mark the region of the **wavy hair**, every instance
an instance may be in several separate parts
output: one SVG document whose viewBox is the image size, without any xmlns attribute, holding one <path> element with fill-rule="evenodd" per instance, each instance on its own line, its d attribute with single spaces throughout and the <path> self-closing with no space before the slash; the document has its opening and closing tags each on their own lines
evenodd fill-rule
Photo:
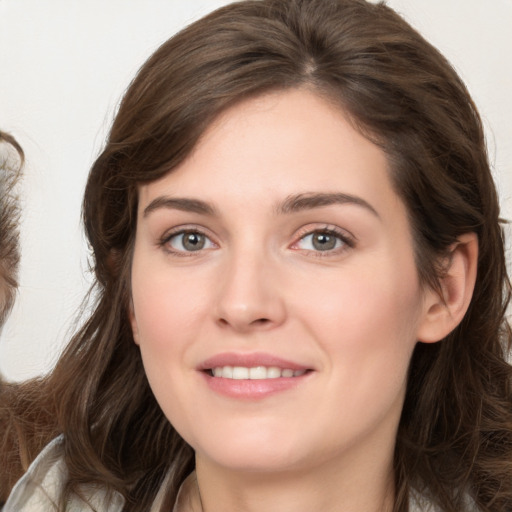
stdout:
<svg viewBox="0 0 512 512">
<path fill-rule="evenodd" d="M 19 233 L 18 229 L 20 213 L 19 202 L 14 190 L 24 162 L 24 152 L 14 137 L 8 133 L 0 131 L 0 147 L 2 151 L 0 155 L 0 326 L 3 324 L 14 302 L 15 294 L 18 285 L 17 276 L 20 257 L 19 244 Z"/>
<path fill-rule="evenodd" d="M 498 201 L 489 166 L 481 120 L 463 82 L 443 56 L 389 7 L 360 0 L 247 0 L 224 7 L 189 26 L 162 45 L 142 67 L 123 97 L 105 146 L 89 173 L 83 205 L 84 226 L 92 251 L 96 280 L 93 312 L 71 342 L 48 379 L 48 387 L 58 405 L 58 418 L 65 437 L 65 457 L 69 472 L 67 492 L 79 493 L 83 483 L 98 483 L 125 496 L 125 512 L 147 511 L 166 474 L 171 474 L 165 506 L 171 509 L 182 481 L 194 466 L 193 452 L 163 415 L 148 385 L 138 348 L 133 341 L 128 314 L 130 295 L 130 267 L 135 233 L 138 185 L 163 177 L 187 158 L 212 120 L 233 104 L 270 91 L 306 87 L 340 106 L 360 132 L 386 152 L 395 189 L 406 205 L 414 237 L 417 270 L 424 285 L 438 288 L 439 262 L 462 233 L 476 232 L 479 240 L 478 276 L 470 307 L 461 324 L 442 342 L 430 345 L 418 344 L 410 364 L 408 387 L 395 448 L 395 512 L 407 512 L 410 490 L 425 492 L 446 512 L 462 511 L 464 495 L 469 493 L 481 510 L 489 512 L 512 510 L 512 370 L 505 357 L 511 348 L 512 333 L 504 317 L 510 293 Z"/>
<path fill-rule="evenodd" d="M 0 375 L 0 506 L 6 499 L 12 486 L 28 467 L 29 463 L 54 433 L 53 429 L 45 435 L 41 435 L 49 424 L 53 424 L 53 420 L 38 421 L 43 408 L 39 391 L 33 383 L 18 385 L 3 382 Z M 8 133 L 0 131 L 0 327 L 3 325 L 14 303 L 18 282 L 17 274 L 20 260 L 19 237 L 20 205 L 16 190 L 24 162 L 24 152 L 15 138 Z"/>
</svg>

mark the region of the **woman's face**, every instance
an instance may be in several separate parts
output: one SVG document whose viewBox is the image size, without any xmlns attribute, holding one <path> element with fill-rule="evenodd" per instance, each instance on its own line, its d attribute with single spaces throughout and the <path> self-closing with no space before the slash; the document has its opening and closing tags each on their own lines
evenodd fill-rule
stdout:
<svg viewBox="0 0 512 512">
<path fill-rule="evenodd" d="M 358 133 L 341 111 L 307 90 L 294 90 L 251 99 L 228 110 L 208 130 L 190 157 L 170 174 L 141 188 L 132 274 L 134 340 L 139 344 L 150 385 L 167 418 L 196 452 L 198 459 L 218 467 L 257 471 L 301 469 L 320 464 L 342 464 L 356 457 L 391 457 L 406 386 L 408 364 L 427 309 L 414 262 L 413 247 L 405 206 L 392 188 L 384 152 Z"/>
</svg>

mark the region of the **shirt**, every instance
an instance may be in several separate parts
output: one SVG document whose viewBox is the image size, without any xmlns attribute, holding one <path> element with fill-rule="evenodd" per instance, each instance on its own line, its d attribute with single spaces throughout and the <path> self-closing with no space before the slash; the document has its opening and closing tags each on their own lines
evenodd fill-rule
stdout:
<svg viewBox="0 0 512 512">
<path fill-rule="evenodd" d="M 63 437 L 59 436 L 46 446 L 13 489 L 6 503 L 2 512 L 55 512 L 57 504 L 62 493 L 67 477 L 67 470 L 63 455 Z M 85 496 L 90 504 L 99 512 L 123 512 L 124 498 L 117 492 L 112 493 L 109 500 L 107 490 L 101 486 L 91 485 L 85 489 Z M 193 473 L 182 483 L 173 512 L 201 512 L 202 508 L 197 492 L 193 492 L 193 488 L 196 484 L 195 473 Z M 441 512 L 438 508 L 431 504 L 428 499 L 417 493 L 411 493 L 409 512 Z M 81 499 L 77 496 L 72 496 L 68 502 L 66 512 L 91 512 L 90 507 Z M 168 476 L 162 485 L 151 507 L 149 512 L 159 512 L 163 502 Z M 475 510 L 471 505 L 467 512 Z"/>
</svg>

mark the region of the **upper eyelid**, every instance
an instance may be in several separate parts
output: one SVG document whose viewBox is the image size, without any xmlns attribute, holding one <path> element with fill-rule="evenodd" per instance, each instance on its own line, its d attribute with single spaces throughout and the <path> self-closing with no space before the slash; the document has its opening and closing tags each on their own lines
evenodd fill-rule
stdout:
<svg viewBox="0 0 512 512">
<path fill-rule="evenodd" d="M 297 230 L 295 237 L 297 241 L 311 234 L 321 232 L 328 232 L 340 237 L 340 238 L 350 240 L 357 243 L 357 237 L 347 230 L 336 225 L 328 224 L 317 225 L 315 228 L 313 224 L 308 224 Z"/>
<path fill-rule="evenodd" d="M 186 225 L 181 225 L 173 227 L 169 229 L 164 232 L 160 239 L 162 241 L 168 240 L 174 236 L 181 234 L 185 232 L 196 232 L 205 236 L 211 240 L 212 236 L 209 230 L 201 226 L 195 225 L 188 225 L 184 224 Z"/>
</svg>

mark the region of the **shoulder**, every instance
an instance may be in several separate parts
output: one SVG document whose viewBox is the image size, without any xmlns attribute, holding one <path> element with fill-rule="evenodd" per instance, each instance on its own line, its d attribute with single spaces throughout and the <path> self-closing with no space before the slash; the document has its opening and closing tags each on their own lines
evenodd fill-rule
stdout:
<svg viewBox="0 0 512 512">
<path fill-rule="evenodd" d="M 37 510 L 39 512 L 57 512 L 59 503 L 67 480 L 68 474 L 63 455 L 64 438 L 60 436 L 46 446 L 14 488 L 4 507 L 3 512 L 29 512 Z M 105 505 L 107 496 L 105 490 L 93 487 L 84 490 L 89 504 L 99 512 L 106 511 Z M 93 509 L 78 497 L 71 497 L 66 504 L 66 510 L 70 512 L 89 512 Z M 114 495 L 108 506 L 108 512 L 121 512 L 123 505 L 123 498 L 119 495 Z"/>
<path fill-rule="evenodd" d="M 19 512 L 39 509 L 43 511 L 56 510 L 58 500 L 67 477 L 67 471 L 62 456 L 62 448 L 63 440 L 60 436 L 46 446 L 32 464 L 26 473 L 15 486 L 11 494 L 4 507 L 4 512 Z"/>
</svg>

